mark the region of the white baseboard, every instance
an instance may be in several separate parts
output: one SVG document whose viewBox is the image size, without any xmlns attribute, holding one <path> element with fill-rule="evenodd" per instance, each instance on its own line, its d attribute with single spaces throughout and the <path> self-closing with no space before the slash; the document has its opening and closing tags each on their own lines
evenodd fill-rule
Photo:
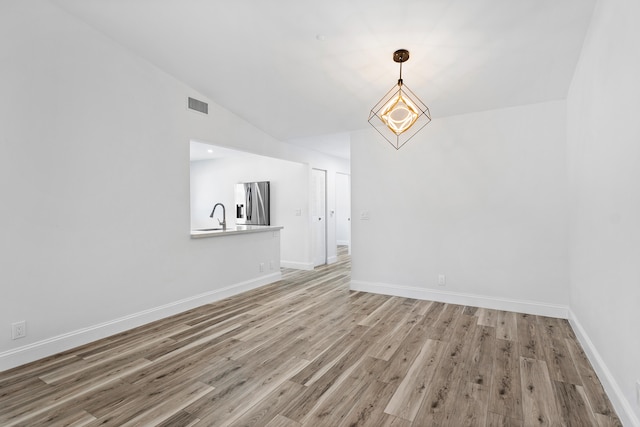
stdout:
<svg viewBox="0 0 640 427">
<path fill-rule="evenodd" d="M 314 267 L 313 263 L 306 263 L 290 261 L 281 260 L 280 262 L 280 266 L 286 268 L 296 269 L 301 270 L 305 270 L 309 271 L 314 269 Z"/>
<path fill-rule="evenodd" d="M 282 276 L 280 272 L 275 272 L 261 277 L 183 299 L 106 322 L 63 334 L 0 353 L 0 372 L 92 342 L 154 321 L 235 295 L 280 280 Z"/>
<path fill-rule="evenodd" d="M 328 266 L 330 264 L 336 263 L 338 258 L 336 257 L 338 256 L 329 256 L 331 257 L 327 257 L 327 262 Z"/>
<path fill-rule="evenodd" d="M 591 340 L 575 315 L 570 309 L 569 314 L 569 321 L 576 335 L 596 373 L 603 387 L 623 425 L 630 426 L 640 427 L 640 421 L 635 414 L 630 402 L 626 399 L 624 394 Z"/>
<path fill-rule="evenodd" d="M 351 290 L 375 293 L 448 303 L 523 313 L 567 319 L 569 311 L 568 306 L 531 301 L 519 300 L 462 293 L 407 286 L 378 283 L 352 280 L 350 287 Z"/>
</svg>

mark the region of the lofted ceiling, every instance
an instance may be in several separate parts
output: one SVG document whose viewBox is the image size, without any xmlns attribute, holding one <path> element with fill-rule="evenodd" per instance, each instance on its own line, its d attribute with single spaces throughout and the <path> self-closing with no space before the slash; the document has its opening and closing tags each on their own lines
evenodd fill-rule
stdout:
<svg viewBox="0 0 640 427">
<path fill-rule="evenodd" d="M 369 110 L 397 82 L 399 67 L 392 59 L 393 52 L 400 48 L 409 49 L 412 58 L 402 66 L 404 83 L 428 105 L 434 118 L 566 98 L 594 6 L 595 0 L 327 0 L 318 1 L 294 0 L 51 0 L 70 13 L 277 139 L 308 145 L 311 138 L 366 128 Z"/>
</svg>

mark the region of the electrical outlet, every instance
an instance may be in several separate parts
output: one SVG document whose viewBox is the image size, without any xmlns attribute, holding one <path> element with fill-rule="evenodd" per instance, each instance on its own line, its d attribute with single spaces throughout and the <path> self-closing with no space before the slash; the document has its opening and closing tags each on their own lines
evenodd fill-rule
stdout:
<svg viewBox="0 0 640 427">
<path fill-rule="evenodd" d="M 446 284 L 446 276 L 443 274 L 439 274 L 438 277 L 438 285 L 441 286 L 445 286 Z"/>
<path fill-rule="evenodd" d="M 16 322 L 11 324 L 12 330 L 12 339 L 15 340 L 17 339 L 26 337 L 26 321 L 19 321 L 21 322 Z"/>
<path fill-rule="evenodd" d="M 260 272 L 264 272 L 265 266 L 265 264 L 264 263 L 260 263 L 259 266 L 259 270 Z"/>
</svg>

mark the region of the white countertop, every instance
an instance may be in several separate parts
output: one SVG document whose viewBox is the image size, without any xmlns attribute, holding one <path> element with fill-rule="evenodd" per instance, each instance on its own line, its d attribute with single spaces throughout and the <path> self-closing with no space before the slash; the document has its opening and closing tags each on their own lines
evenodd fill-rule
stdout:
<svg viewBox="0 0 640 427">
<path fill-rule="evenodd" d="M 273 231 L 277 231 L 283 229 L 283 226 L 268 226 L 246 225 L 237 225 L 239 226 L 229 227 L 224 230 L 218 228 L 206 229 L 201 229 L 191 230 L 191 238 L 219 237 L 238 234 L 255 233 Z"/>
</svg>

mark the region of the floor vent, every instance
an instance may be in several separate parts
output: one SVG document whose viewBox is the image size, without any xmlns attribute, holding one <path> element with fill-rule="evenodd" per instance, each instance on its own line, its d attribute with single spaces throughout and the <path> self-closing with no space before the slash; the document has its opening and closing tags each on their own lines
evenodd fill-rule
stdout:
<svg viewBox="0 0 640 427">
<path fill-rule="evenodd" d="M 205 114 L 208 114 L 208 104 L 202 101 L 189 97 L 188 100 L 188 108 Z"/>
</svg>

